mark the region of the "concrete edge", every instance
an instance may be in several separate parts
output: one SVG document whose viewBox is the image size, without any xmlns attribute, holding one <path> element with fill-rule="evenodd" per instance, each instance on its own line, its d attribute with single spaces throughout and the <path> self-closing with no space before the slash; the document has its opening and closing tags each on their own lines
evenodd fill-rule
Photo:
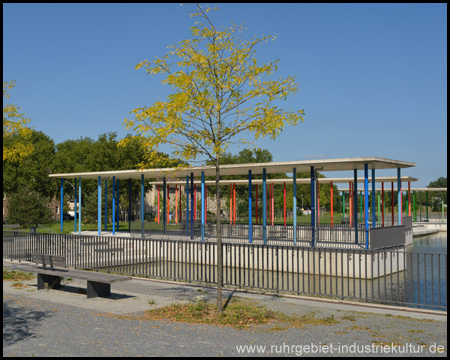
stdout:
<svg viewBox="0 0 450 360">
<path fill-rule="evenodd" d="M 246 290 L 223 287 L 223 290 L 245 294 L 258 295 L 266 297 L 287 298 L 289 299 L 300 300 L 311 303 L 312 307 L 318 302 L 332 304 L 354 306 L 364 308 L 371 308 L 379 310 L 388 310 L 420 314 L 441 316 L 447 318 L 447 311 L 432 310 L 389 305 L 369 303 L 360 303 L 360 302 L 321 298 L 286 294 L 273 294 L 250 290 Z M 181 286 L 204 288 L 215 290 L 217 287 L 197 284 L 183 283 L 167 280 L 153 279 L 137 277 L 133 277 L 133 279 L 140 280 L 163 283 Z"/>
</svg>

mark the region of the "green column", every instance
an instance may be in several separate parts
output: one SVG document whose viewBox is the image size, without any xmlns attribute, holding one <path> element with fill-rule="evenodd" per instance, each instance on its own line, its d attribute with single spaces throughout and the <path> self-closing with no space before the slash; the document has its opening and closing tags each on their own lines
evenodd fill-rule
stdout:
<svg viewBox="0 0 450 360">
<path fill-rule="evenodd" d="M 427 221 L 426 219 L 427 223 L 429 221 L 428 212 L 428 191 L 426 191 L 426 211 Z"/>
</svg>

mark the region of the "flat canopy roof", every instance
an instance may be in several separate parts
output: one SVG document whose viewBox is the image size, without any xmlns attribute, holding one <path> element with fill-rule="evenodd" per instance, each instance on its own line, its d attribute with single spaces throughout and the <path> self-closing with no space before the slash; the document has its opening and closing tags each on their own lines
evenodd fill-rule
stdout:
<svg viewBox="0 0 450 360">
<path fill-rule="evenodd" d="M 309 172 L 312 165 L 320 171 L 331 171 L 364 170 L 364 164 L 368 164 L 368 169 L 392 169 L 413 167 L 417 164 L 409 162 L 376 157 L 360 157 L 358 158 L 327 159 L 279 162 L 236 164 L 228 164 L 220 166 L 220 172 L 221 176 L 226 176 L 247 175 L 249 170 L 254 174 L 262 174 L 264 167 L 267 173 L 292 173 L 294 167 L 297 172 Z M 203 170 L 206 176 L 215 176 L 215 166 L 199 166 L 197 167 L 169 168 L 141 170 L 127 170 L 95 172 L 73 173 L 51 174 L 48 177 L 61 178 L 70 178 L 97 179 L 99 175 L 104 179 L 110 179 L 114 176 L 118 179 L 140 179 L 142 174 L 147 178 L 162 179 L 163 177 L 172 178 L 184 178 L 192 173 L 196 176 L 200 176 Z"/>
<path fill-rule="evenodd" d="M 355 178 L 319 178 L 318 180 L 320 184 L 329 183 L 346 183 L 353 182 Z M 228 185 L 232 184 L 241 185 L 248 185 L 248 180 L 228 180 L 220 180 L 220 185 Z M 268 184 L 292 184 L 292 178 L 288 178 L 284 179 L 267 179 L 266 182 Z M 375 183 L 388 182 L 397 182 L 397 177 L 380 177 L 375 179 Z M 176 185 L 183 186 L 187 185 L 185 180 L 183 181 L 166 181 L 166 185 Z M 297 184 L 310 184 L 311 182 L 310 178 L 297 178 L 296 181 Z M 413 177 L 406 176 L 402 176 L 401 179 L 402 182 L 411 182 L 418 181 L 418 179 Z M 262 179 L 252 179 L 252 185 L 262 184 Z M 215 185 L 215 181 L 210 180 L 205 182 L 206 185 Z M 161 181 L 157 181 L 155 182 L 150 182 L 150 184 L 155 185 L 160 185 L 164 183 Z M 365 178 L 357 178 L 358 183 L 363 183 Z M 196 179 L 198 180 L 194 180 L 194 184 L 200 184 L 200 180 Z M 369 182 L 371 182 L 371 178 L 369 178 Z"/>
</svg>

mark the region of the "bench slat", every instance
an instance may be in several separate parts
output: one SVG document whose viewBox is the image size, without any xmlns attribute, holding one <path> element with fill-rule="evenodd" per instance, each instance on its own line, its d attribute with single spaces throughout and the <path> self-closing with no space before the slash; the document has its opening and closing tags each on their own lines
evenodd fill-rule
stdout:
<svg viewBox="0 0 450 360">
<path fill-rule="evenodd" d="M 44 254 L 38 254 L 34 253 L 36 254 L 32 254 L 32 261 L 37 264 L 42 264 L 45 268 L 47 264 L 48 265 L 52 268 L 54 267 L 52 266 L 60 266 L 65 267 L 66 265 L 65 261 L 65 257 L 61 256 L 50 255 Z"/>
</svg>

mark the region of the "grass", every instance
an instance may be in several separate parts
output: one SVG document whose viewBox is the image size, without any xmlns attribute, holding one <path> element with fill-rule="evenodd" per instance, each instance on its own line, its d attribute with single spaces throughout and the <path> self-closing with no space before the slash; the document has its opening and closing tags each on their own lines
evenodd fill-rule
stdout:
<svg viewBox="0 0 450 360">
<path fill-rule="evenodd" d="M 35 277 L 32 273 L 28 272 L 19 271 L 13 270 L 8 270 L 5 268 L 3 268 L 3 280 L 8 281 L 21 282 L 19 281 L 29 280 L 33 279 Z"/>
<path fill-rule="evenodd" d="M 234 298 L 228 302 L 222 314 L 217 314 L 216 305 L 208 303 L 203 300 L 203 296 L 196 297 L 196 301 L 186 304 L 180 304 L 176 303 L 166 307 L 147 311 L 144 316 L 144 319 L 151 320 L 170 320 L 176 322 L 228 326 L 239 329 L 247 329 L 257 325 L 274 324 L 268 331 L 280 331 L 285 330 L 290 327 L 302 327 L 306 325 L 328 325 L 338 323 L 331 318 L 316 318 L 314 314 L 310 314 L 299 317 L 287 315 L 267 309 L 265 306 L 260 306 L 256 303 L 247 299 Z"/>
</svg>

